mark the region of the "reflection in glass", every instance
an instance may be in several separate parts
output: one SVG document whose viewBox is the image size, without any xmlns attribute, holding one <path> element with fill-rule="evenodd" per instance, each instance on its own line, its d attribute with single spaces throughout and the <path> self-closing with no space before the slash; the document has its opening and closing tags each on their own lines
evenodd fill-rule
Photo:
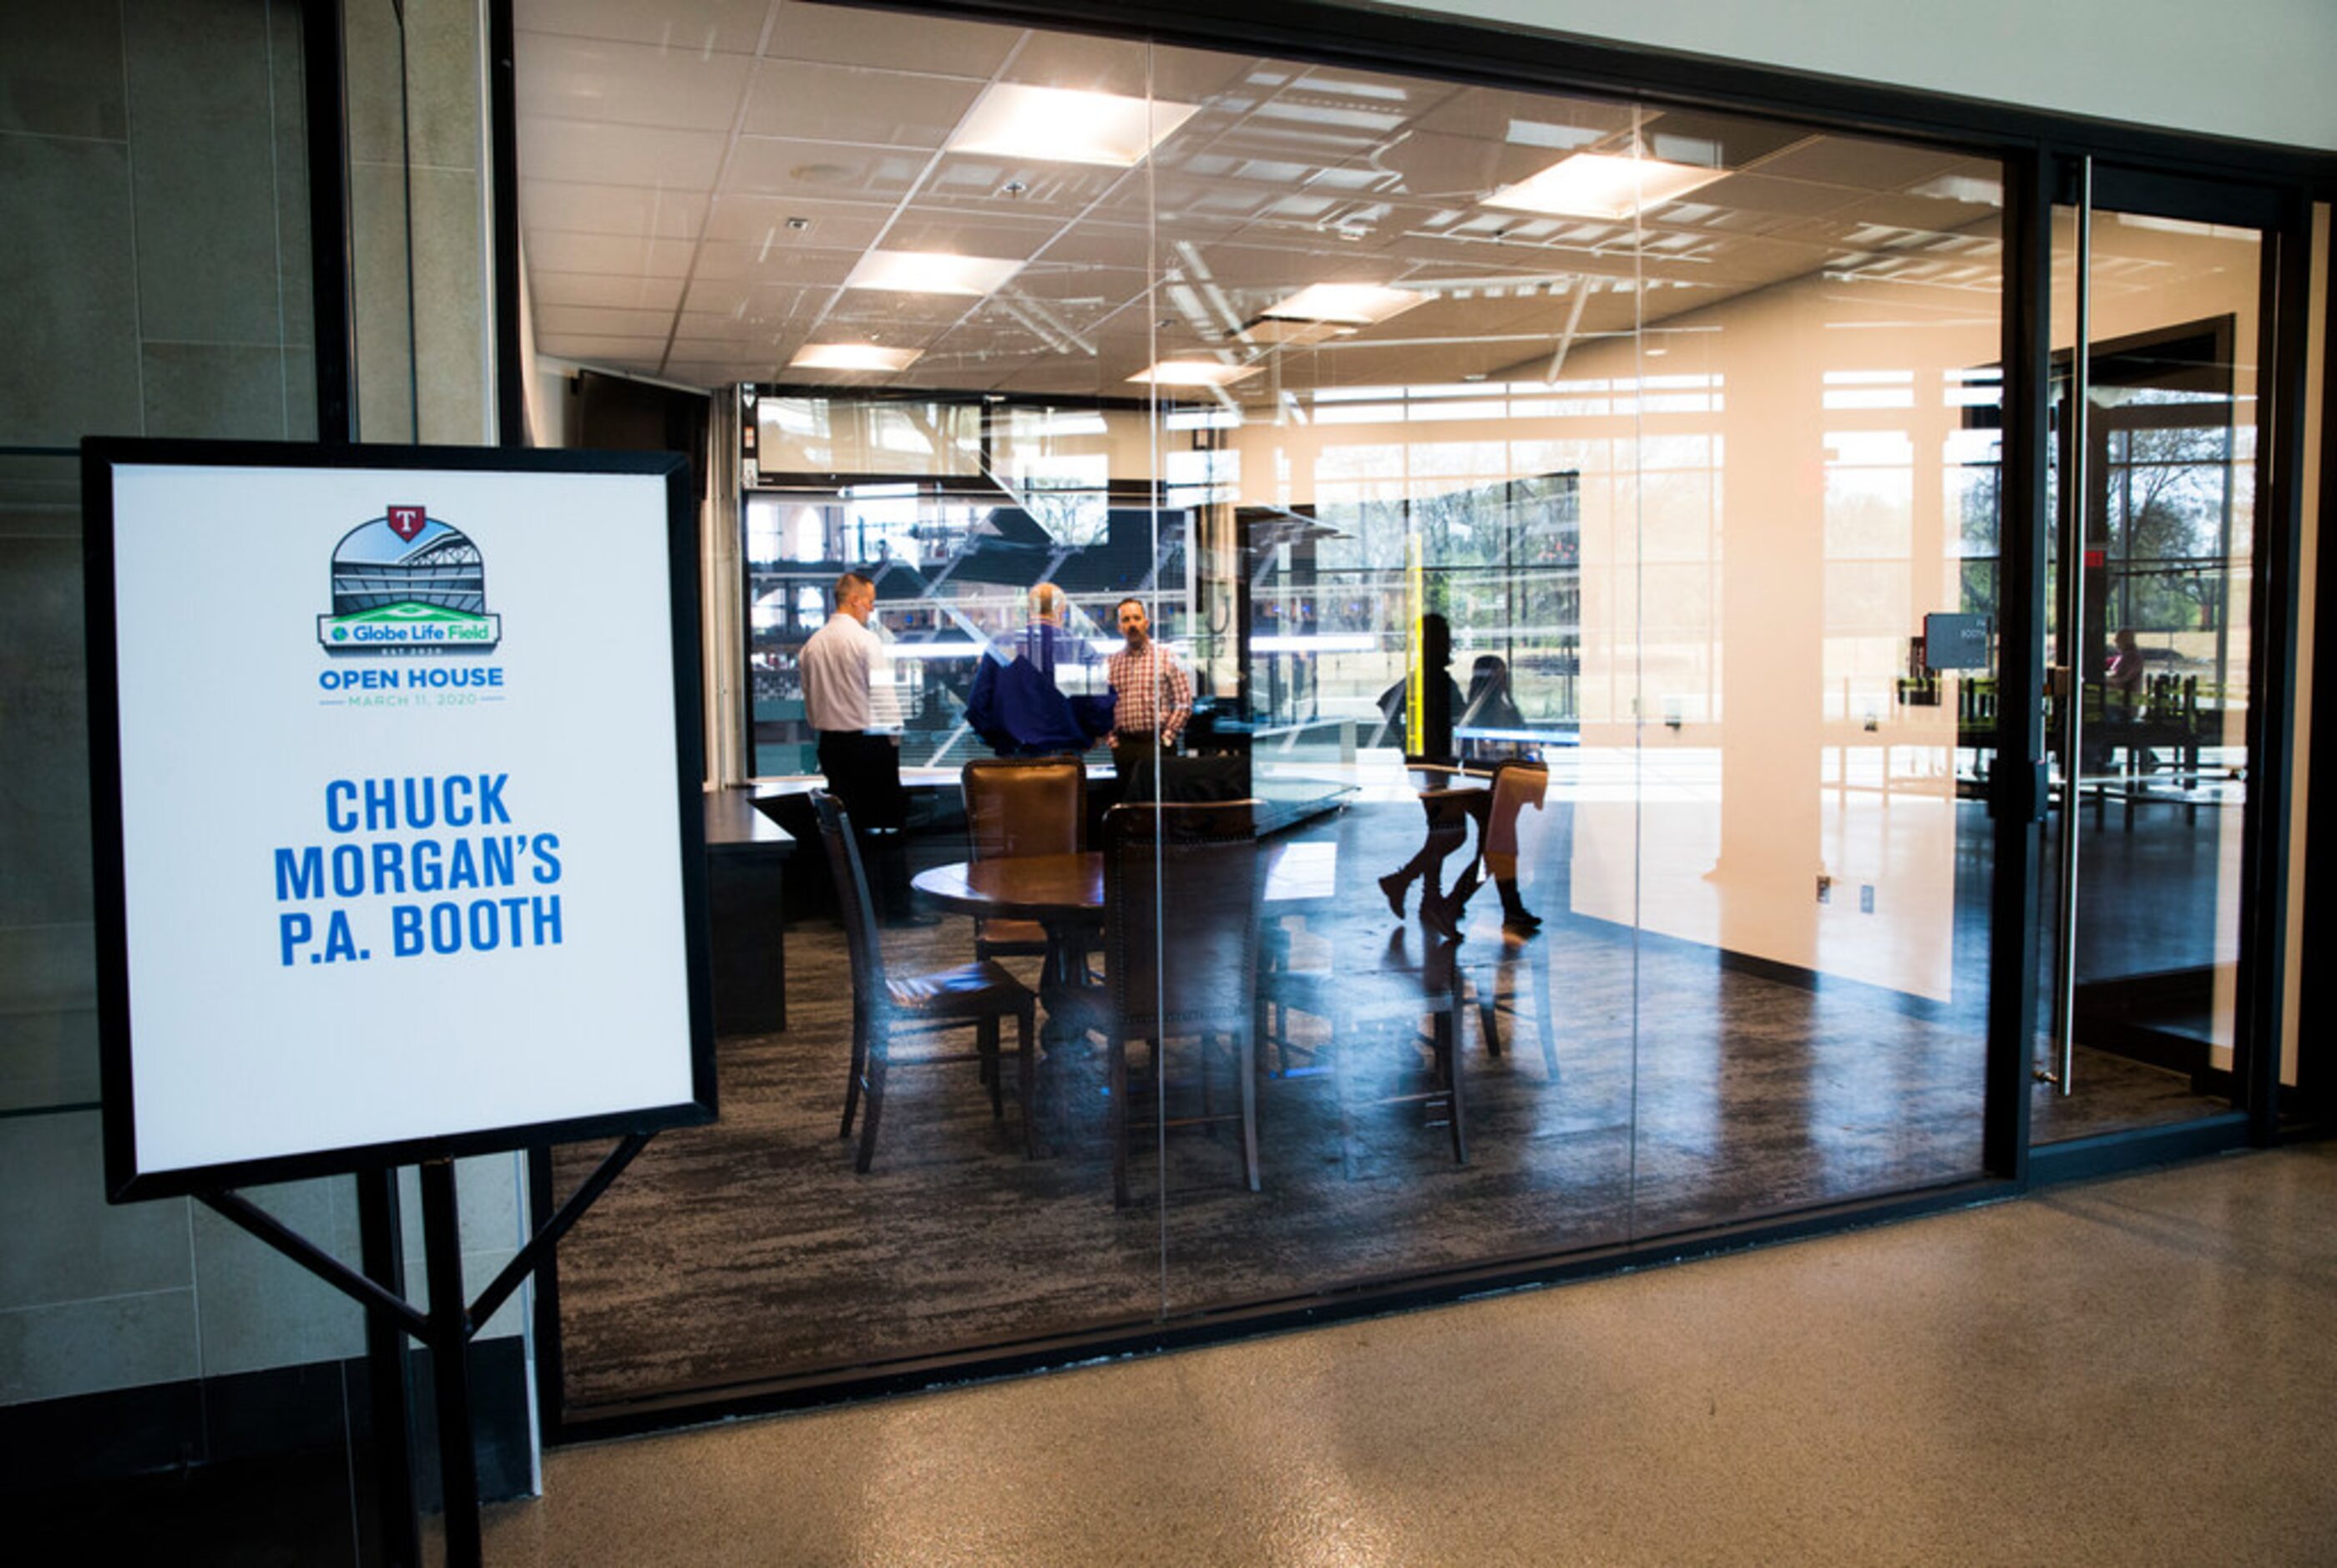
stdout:
<svg viewBox="0 0 2337 1568">
<path fill-rule="evenodd" d="M 2056 748 L 2054 838 L 2076 834 L 2071 1055 L 2067 1087 L 2041 1077 L 2031 1109 L 2039 1142 L 2187 1119 L 2229 1108 L 2236 1022 L 2241 826 L 2248 791 L 2250 585 L 2254 573 L 2256 296 L 2261 237 L 2252 231 L 2108 211 L 2094 214 L 2085 463 L 2074 462 L 2078 424 L 2069 409 L 2076 215 L 2057 211 L 2056 473 L 2085 475 L 2081 498 L 2056 484 L 2056 506 L 2079 505 L 2080 560 L 2051 559 L 2051 661 L 2080 703 L 2081 738 L 2076 766 Z M 2075 640 L 2061 626 L 2065 573 L 2075 571 L 2081 622 Z M 2059 948 L 2049 928 L 2041 956 L 2046 995 L 2055 995 Z M 2058 1041 L 2040 1039 L 2039 1072 L 2060 1078 Z M 2062 911 L 2058 853 L 2049 859 L 2051 908 Z"/>
<path fill-rule="evenodd" d="M 1990 881 L 1984 804 L 1998 541 L 1998 172 L 1961 153 L 1726 116 L 952 22 L 963 79 L 900 63 L 897 30 L 825 10 L 815 25 L 854 34 L 855 103 L 895 74 L 917 83 L 878 124 L 836 93 L 833 37 L 797 60 L 782 27 L 753 82 L 796 87 L 866 132 L 784 166 L 806 188 L 709 190 L 704 254 L 656 360 L 736 387 L 751 768 L 787 821 L 815 764 L 795 662 L 841 571 L 871 575 L 904 725 L 914 862 L 936 924 L 875 934 L 903 973 L 993 958 L 1041 996 L 1031 1161 L 991 1113 L 1007 1063 L 971 1063 L 857 1174 L 834 1125 L 852 1034 L 842 940 L 809 867 L 791 866 L 788 1030 L 725 1044 L 724 1125 L 662 1142 L 594 1218 L 720 1277 L 653 1281 L 585 1230 L 562 1257 L 571 1398 L 605 1402 L 658 1387 L 894 1364 L 973 1346 L 1024 1344 L 1556 1255 L 1970 1175 L 1979 1168 Z M 1101 811 L 1127 784 L 1089 751 L 1083 821 L 1043 853 L 1001 849 L 961 768 L 991 750 L 967 712 L 980 661 L 1010 653 L 1038 584 L 1063 589 L 1067 634 L 1107 656 L 1131 593 L 1195 689 L 1185 757 L 1153 771 L 1158 813 L 1107 838 Z M 1132 170 L 948 144 L 967 107 L 1003 77 L 1066 82 L 1177 107 Z M 999 260 L 975 295 L 847 287 L 871 248 Z M 646 1349 L 627 1340 L 627 1306 L 695 1289 L 724 1295 L 737 1318 Z M 918 355 L 904 372 L 772 371 L 797 347 L 853 335 Z M 1169 819 L 1240 799 L 1241 830 L 1200 858 Z M 740 123 L 826 135 L 750 84 Z M 1931 657 L 1927 623 L 1975 617 L 1977 652 Z M 1553 187 L 1588 169 L 1628 177 L 1597 207 Z"/>
</svg>

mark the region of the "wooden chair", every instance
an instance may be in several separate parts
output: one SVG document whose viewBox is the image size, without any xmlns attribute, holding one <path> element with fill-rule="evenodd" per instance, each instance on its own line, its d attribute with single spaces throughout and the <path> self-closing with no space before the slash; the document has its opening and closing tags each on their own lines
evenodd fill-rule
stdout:
<svg viewBox="0 0 2337 1568">
<path fill-rule="evenodd" d="M 1132 1040 L 1149 1042 L 1154 1066 L 1165 1079 L 1167 1042 L 1195 1038 L 1201 1053 L 1199 1114 L 1169 1119 L 1164 1103 L 1155 1104 L 1156 1124 L 1169 1128 L 1238 1122 L 1243 1171 L 1249 1191 L 1259 1191 L 1255 1020 L 1263 887 L 1253 800 L 1215 803 L 1145 803 L 1117 806 L 1105 815 L 1106 984 L 1048 996 L 1051 1020 L 1074 1033 L 1100 1034 L 1109 1044 L 1115 1204 L 1127 1204 L 1133 1114 L 1128 1046 Z M 1239 1110 L 1220 1114 L 1211 1108 L 1208 1054 L 1214 1042 L 1231 1059 Z"/>
<path fill-rule="evenodd" d="M 1082 760 L 1069 754 L 1051 757 L 975 759 L 962 768 L 961 787 L 968 827 L 969 859 L 975 861 L 999 857 L 1082 852 L 1086 848 L 1086 775 Z M 1046 930 L 1036 921 L 976 916 L 974 953 L 978 960 L 1007 956 L 1043 956 L 1049 952 Z"/>
<path fill-rule="evenodd" d="M 1449 892 L 1438 894 L 1433 870 L 1423 889 L 1420 920 L 1433 933 L 1469 942 L 1469 957 L 1499 956 L 1473 991 L 1489 1056 L 1502 1056 L 1501 1017 L 1519 1020 L 1519 971 L 1523 968 L 1534 997 L 1533 1019 L 1549 1079 L 1558 1081 L 1554 1015 L 1550 1002 L 1550 943 L 1539 938 L 1542 919 L 1531 911 L 1531 902 L 1550 897 L 1566 902 L 1566 879 L 1556 858 L 1570 853 L 1570 834 L 1550 830 L 1548 766 L 1539 760 L 1504 759 L 1491 764 L 1490 778 L 1482 789 L 1423 789 L 1420 799 L 1430 813 L 1433 846 L 1437 807 L 1446 803 L 1448 836 L 1457 842 L 1456 823 L 1462 813 L 1477 824 L 1477 848 Z M 1487 880 L 1493 883 L 1501 909 L 1497 916 L 1469 925 L 1468 905 Z M 1414 763 L 1415 773 L 1433 781 L 1432 770 Z"/>
<path fill-rule="evenodd" d="M 953 969 L 894 977 L 886 970 L 864 869 L 847 814 L 831 794 L 816 790 L 812 799 L 845 917 L 853 990 L 852 1064 L 839 1136 L 850 1137 L 862 1094 L 867 1099 L 855 1168 L 865 1174 L 871 1167 L 891 1067 L 932 1065 L 975 1061 L 984 1063 L 995 1117 L 1002 1119 L 1002 1080 L 997 1070 L 1002 1020 L 1011 1014 L 1017 1021 L 1017 1086 L 1026 1159 L 1035 1155 L 1033 1032 L 1036 997 L 1027 987 L 994 961 L 982 960 Z M 976 1031 L 975 1050 L 893 1061 L 895 1041 L 968 1025 Z"/>
<path fill-rule="evenodd" d="M 1566 859 L 1571 856 L 1570 813 L 1548 802 L 1549 771 L 1540 762 L 1503 761 L 1494 772 L 1479 862 L 1462 878 L 1473 889 L 1479 875 L 1495 883 L 1500 910 L 1482 910 L 1482 917 L 1465 933 L 1472 959 L 1487 953 L 1498 956 L 1476 989 L 1476 1004 L 1489 1056 L 1499 1059 L 1503 1052 L 1501 1020 L 1508 1017 L 1513 1034 L 1520 1019 L 1521 969 L 1533 1000 L 1532 1020 L 1550 1083 L 1560 1078 L 1550 961 L 1555 938 L 1540 935 L 1542 918 L 1531 906 L 1548 903 L 1553 915 L 1563 915 L 1569 899 Z"/>
</svg>

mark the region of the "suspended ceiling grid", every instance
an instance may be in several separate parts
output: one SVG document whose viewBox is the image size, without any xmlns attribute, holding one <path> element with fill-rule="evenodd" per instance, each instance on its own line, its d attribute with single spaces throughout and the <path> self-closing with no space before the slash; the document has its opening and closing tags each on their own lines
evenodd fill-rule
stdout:
<svg viewBox="0 0 2337 1568">
<path fill-rule="evenodd" d="M 1232 391 L 1540 377 L 1562 344 L 1657 323 L 1813 272 L 1929 285 L 1947 310 L 1996 287 L 1993 164 L 1947 151 L 1845 138 L 1724 115 L 1637 111 L 1639 144 L 1648 155 L 1726 167 L 1728 176 L 1630 221 L 1502 211 L 1482 201 L 1577 150 L 1628 151 L 1636 115 L 1631 105 L 1442 83 L 1281 61 L 778 0 L 519 0 L 516 56 L 522 235 L 540 353 L 708 387 L 744 380 L 1081 396 L 1140 394 L 1127 378 L 1166 357 L 1270 364 L 1275 373 Z M 993 82 L 1079 88 L 1198 106 L 1147 159 L 1128 170 L 944 150 L 953 129 Z M 1377 326 L 1312 345 L 1266 345 L 1243 333 L 1266 308 L 1315 282 L 1392 283 L 1425 293 L 1426 302 Z M 842 288 L 863 251 L 877 247 L 1013 259 L 1024 265 L 983 299 Z M 812 342 L 876 343 L 922 354 L 898 374 L 789 369 L 795 350 Z"/>
</svg>

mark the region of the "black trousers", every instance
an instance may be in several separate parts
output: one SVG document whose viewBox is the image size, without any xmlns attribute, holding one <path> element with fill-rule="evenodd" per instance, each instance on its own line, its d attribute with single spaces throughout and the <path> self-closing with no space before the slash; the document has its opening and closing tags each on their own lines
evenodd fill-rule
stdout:
<svg viewBox="0 0 2337 1568">
<path fill-rule="evenodd" d="M 854 731 L 819 731 L 817 759 L 830 789 L 849 816 L 879 919 L 891 924 L 909 919 L 914 914 L 902 829 L 905 824 L 907 796 L 899 778 L 899 748 L 891 736 Z"/>
<path fill-rule="evenodd" d="M 901 828 L 905 820 L 906 796 L 899 777 L 899 746 L 891 736 L 854 731 L 819 730 L 816 759 L 829 789 L 850 817 L 856 831 Z"/>
</svg>

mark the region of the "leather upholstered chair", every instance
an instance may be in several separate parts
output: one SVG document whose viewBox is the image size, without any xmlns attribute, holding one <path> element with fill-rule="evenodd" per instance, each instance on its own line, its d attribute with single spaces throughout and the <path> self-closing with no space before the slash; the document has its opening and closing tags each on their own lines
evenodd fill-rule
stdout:
<svg viewBox="0 0 2337 1568">
<path fill-rule="evenodd" d="M 1017 1086 L 1026 1159 L 1035 1154 L 1033 1031 L 1036 998 L 1030 989 L 995 962 L 984 960 L 946 970 L 896 976 L 887 972 L 871 904 L 869 888 L 847 814 L 831 794 L 817 790 L 812 798 L 845 917 L 853 989 L 851 1065 L 840 1135 L 850 1137 L 862 1094 L 867 1096 L 855 1168 L 865 1174 L 871 1167 L 891 1068 L 978 1061 L 984 1065 L 995 1117 L 1002 1117 L 1002 1074 L 997 1071 L 1002 1020 L 1011 1015 L 1017 1022 Z M 896 1041 L 961 1027 L 975 1030 L 975 1049 L 895 1062 L 893 1053 Z"/>
<path fill-rule="evenodd" d="M 1165 1100 L 1168 1041 L 1197 1041 L 1200 1080 L 1198 1113 L 1168 1118 L 1159 1102 L 1154 1114 L 1168 1128 L 1237 1122 L 1241 1131 L 1243 1173 L 1249 1191 L 1260 1190 L 1255 1031 L 1264 870 L 1255 830 L 1255 799 L 1231 802 L 1120 804 L 1104 817 L 1106 984 L 1048 996 L 1051 1027 L 1103 1034 L 1109 1046 L 1116 1205 L 1128 1202 L 1132 1112 L 1129 1043 L 1148 1041 Z M 1238 1109 L 1219 1114 L 1211 1108 L 1209 1059 L 1213 1046 L 1230 1060 Z"/>
<path fill-rule="evenodd" d="M 1085 848 L 1086 778 L 1082 759 L 1070 754 L 1047 757 L 974 759 L 963 765 L 960 783 L 967 820 L 970 859 L 976 861 L 1001 857 L 1082 852 Z M 974 951 L 978 960 L 1006 956 L 1044 956 L 1048 951 L 1047 932 L 1035 921 L 976 916 Z"/>
</svg>

